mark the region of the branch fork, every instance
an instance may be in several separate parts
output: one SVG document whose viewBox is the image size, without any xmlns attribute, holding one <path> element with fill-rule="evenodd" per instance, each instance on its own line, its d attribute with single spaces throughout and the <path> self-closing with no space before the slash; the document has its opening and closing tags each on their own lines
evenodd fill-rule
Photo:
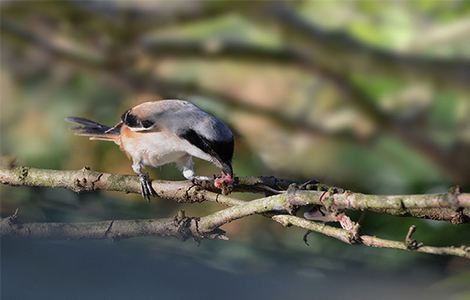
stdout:
<svg viewBox="0 0 470 300">
<path fill-rule="evenodd" d="M 412 238 L 415 228 L 410 229 L 404 241 L 394 241 L 361 234 L 359 222 L 354 222 L 345 214 L 346 210 L 369 210 L 387 214 L 398 215 L 408 214 L 421 218 L 437 218 L 443 221 L 454 221 L 456 214 L 455 204 L 458 205 L 459 222 L 466 222 L 469 215 L 470 203 L 470 194 L 454 193 L 455 201 L 450 204 L 448 194 L 383 196 L 379 195 L 366 195 L 329 187 L 327 191 L 316 191 L 308 188 L 319 188 L 320 184 L 299 184 L 293 181 L 269 177 L 239 177 L 233 187 L 235 192 L 267 193 L 266 187 L 280 192 L 256 200 L 244 201 L 218 193 L 212 182 L 170 181 L 153 180 L 152 185 L 162 198 L 187 203 L 209 201 L 220 203 L 229 207 L 203 217 L 187 217 L 183 211 L 172 218 L 140 220 L 119 220 L 78 223 L 28 223 L 20 224 L 17 220 L 17 212 L 11 216 L 0 221 L 0 236 L 54 239 L 120 239 L 141 236 L 172 236 L 182 240 L 192 238 L 198 242 L 203 239 L 228 239 L 224 232 L 220 227 L 233 221 L 255 214 L 269 218 L 285 226 L 295 226 L 308 230 L 304 237 L 306 243 L 309 232 L 315 232 L 332 237 L 348 244 L 360 244 L 372 247 L 390 248 L 442 255 L 451 255 L 470 258 L 469 247 L 437 247 L 425 246 Z M 76 192 L 108 190 L 129 193 L 140 193 L 139 179 L 135 176 L 110 174 L 92 171 L 88 168 L 75 171 L 60 171 L 20 167 L 11 169 L 0 169 L 0 183 L 16 186 L 33 186 L 57 188 L 67 188 Z M 308 220 L 312 216 L 323 222 L 339 222 L 341 228 Z M 294 214 L 301 207 L 313 208 L 301 218 Z M 325 213 L 321 212 L 323 208 L 329 211 Z M 76 179 L 80 178 L 78 186 Z"/>
</svg>

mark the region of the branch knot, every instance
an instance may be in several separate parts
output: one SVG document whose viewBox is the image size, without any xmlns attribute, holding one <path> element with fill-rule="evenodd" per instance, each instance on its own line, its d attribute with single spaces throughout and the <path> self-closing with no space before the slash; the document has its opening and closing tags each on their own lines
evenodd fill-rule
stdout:
<svg viewBox="0 0 470 300">
<path fill-rule="evenodd" d="M 295 215 L 296 212 L 298 208 L 298 206 L 296 203 L 296 194 L 299 189 L 299 188 L 295 183 L 291 183 L 293 184 L 290 184 L 285 194 L 286 195 L 285 200 L 283 204 L 284 209 L 291 215 Z"/>
<path fill-rule="evenodd" d="M 18 176 L 19 180 L 23 182 L 27 177 L 29 173 L 29 167 L 22 166 L 17 170 L 19 170 L 19 174 Z"/>
</svg>

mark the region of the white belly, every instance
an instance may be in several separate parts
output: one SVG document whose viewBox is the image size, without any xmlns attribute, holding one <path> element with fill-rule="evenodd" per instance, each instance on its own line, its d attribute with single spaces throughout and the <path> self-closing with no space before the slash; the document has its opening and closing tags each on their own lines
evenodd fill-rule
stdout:
<svg viewBox="0 0 470 300">
<path fill-rule="evenodd" d="M 133 132 L 127 136 L 122 134 L 121 139 L 121 146 L 126 153 L 135 161 L 139 162 L 147 166 L 156 167 L 177 161 L 188 154 L 214 163 L 219 166 L 218 162 L 215 162 L 212 157 L 185 140 L 180 138 L 173 134 L 165 132 Z"/>
</svg>

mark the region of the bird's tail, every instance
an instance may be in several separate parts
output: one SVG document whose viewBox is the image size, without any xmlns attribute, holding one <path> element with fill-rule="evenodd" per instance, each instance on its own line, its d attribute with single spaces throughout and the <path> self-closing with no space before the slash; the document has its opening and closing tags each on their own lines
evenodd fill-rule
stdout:
<svg viewBox="0 0 470 300">
<path fill-rule="evenodd" d="M 112 141 L 119 144 L 119 140 L 120 128 L 121 123 L 119 123 L 115 126 L 111 127 L 104 125 L 98 123 L 84 118 L 78 117 L 66 117 L 65 120 L 72 123 L 78 124 L 78 126 L 72 127 L 73 132 L 77 135 L 89 137 L 90 140 L 97 140 Z"/>
</svg>

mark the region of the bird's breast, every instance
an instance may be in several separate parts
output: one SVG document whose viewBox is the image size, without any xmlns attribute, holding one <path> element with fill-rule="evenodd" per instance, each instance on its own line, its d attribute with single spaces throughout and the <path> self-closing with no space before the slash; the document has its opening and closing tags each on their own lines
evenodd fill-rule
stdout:
<svg viewBox="0 0 470 300">
<path fill-rule="evenodd" d="M 157 167 L 169 163 L 174 162 L 181 158 L 187 154 L 211 161 L 212 158 L 197 148 L 192 145 L 187 141 L 170 132 L 164 131 L 149 131 L 143 132 L 133 131 L 126 126 L 121 129 L 121 149 L 134 161 L 138 161 L 148 166 Z"/>
</svg>

